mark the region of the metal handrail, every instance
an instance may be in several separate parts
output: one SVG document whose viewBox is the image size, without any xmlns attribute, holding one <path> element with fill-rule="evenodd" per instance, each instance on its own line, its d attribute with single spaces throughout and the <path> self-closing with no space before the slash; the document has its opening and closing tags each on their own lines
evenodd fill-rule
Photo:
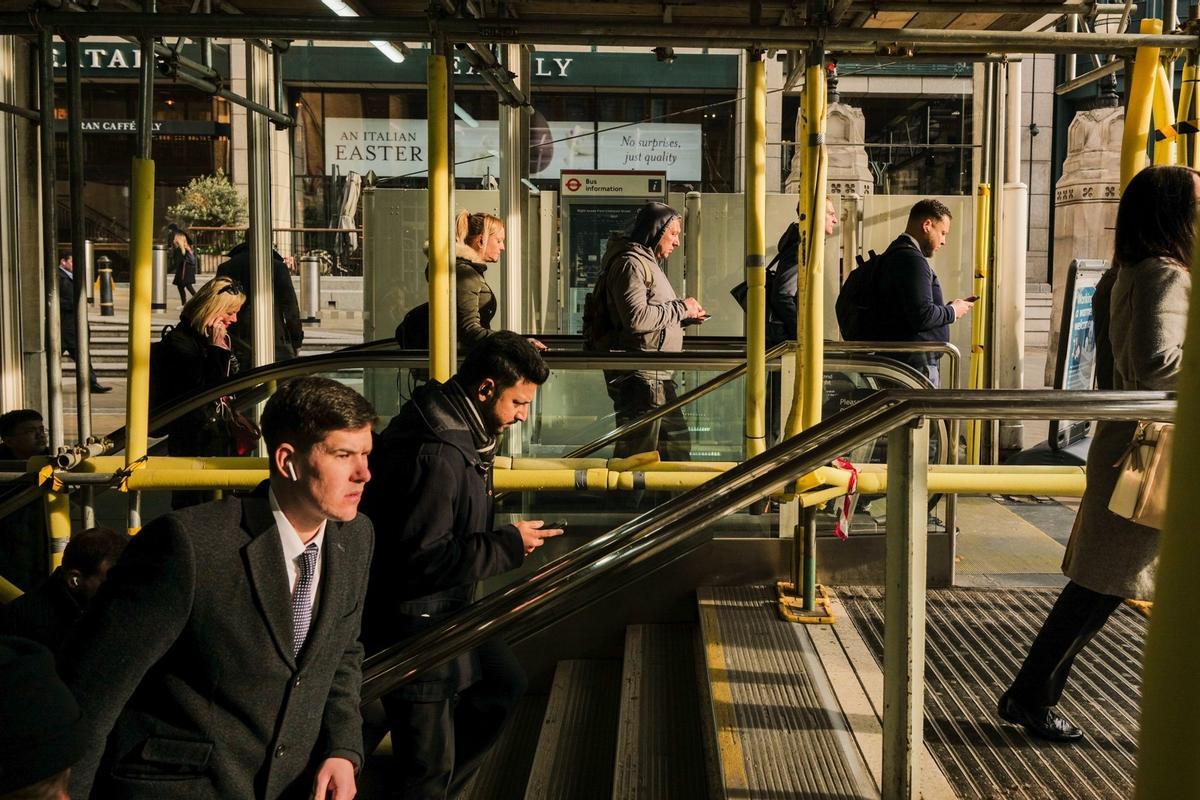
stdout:
<svg viewBox="0 0 1200 800">
<path fill-rule="evenodd" d="M 567 615 L 618 590 L 619 586 L 602 579 L 619 570 L 621 586 L 686 554 L 710 539 L 706 529 L 714 522 L 781 489 L 786 483 L 828 462 L 862 442 L 927 417 L 950 419 L 1051 419 L 1068 412 L 1075 418 L 1110 420 L 1174 418 L 1174 394 L 1142 392 L 1076 392 L 1057 390 L 924 391 L 884 390 L 725 473 L 549 563 L 529 577 L 471 605 L 451 617 L 446 623 L 372 656 L 364 662 L 363 702 L 372 701 L 422 672 L 499 635 L 516 642 L 543 629 Z"/>
</svg>

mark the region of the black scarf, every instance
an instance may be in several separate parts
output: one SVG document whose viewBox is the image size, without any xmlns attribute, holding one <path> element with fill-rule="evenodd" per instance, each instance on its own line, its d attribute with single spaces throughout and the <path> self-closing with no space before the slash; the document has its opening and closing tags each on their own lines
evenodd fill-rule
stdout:
<svg viewBox="0 0 1200 800">
<path fill-rule="evenodd" d="M 446 388 L 445 396 L 458 411 L 471 434 L 474 446 L 482 463 L 490 467 L 495 456 L 498 444 L 498 438 L 489 431 L 477 407 L 457 379 L 452 379 L 445 384 Z"/>
</svg>

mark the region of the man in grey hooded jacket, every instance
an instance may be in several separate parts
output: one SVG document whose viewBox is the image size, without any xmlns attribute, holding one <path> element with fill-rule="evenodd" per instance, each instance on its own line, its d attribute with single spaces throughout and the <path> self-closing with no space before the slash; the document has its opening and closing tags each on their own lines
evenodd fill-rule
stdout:
<svg viewBox="0 0 1200 800">
<path fill-rule="evenodd" d="M 613 349 L 634 352 L 681 352 L 684 325 L 702 322 L 707 316 L 704 309 L 694 297 L 679 299 L 660 265 L 680 243 L 682 231 L 681 216 L 667 204 L 652 202 L 641 207 L 629 232 L 610 238 L 596 290 L 602 297 L 609 324 L 616 331 Z M 677 398 L 672 370 L 605 371 L 608 392 L 613 401 L 618 426 Z M 616 457 L 657 450 L 664 461 L 688 460 L 690 455 L 689 432 L 681 412 L 677 411 L 618 440 L 613 450 Z"/>
</svg>

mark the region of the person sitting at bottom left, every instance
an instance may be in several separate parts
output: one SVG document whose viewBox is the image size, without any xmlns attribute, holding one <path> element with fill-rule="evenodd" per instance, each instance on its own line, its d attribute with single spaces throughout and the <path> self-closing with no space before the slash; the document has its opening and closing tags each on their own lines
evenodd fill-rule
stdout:
<svg viewBox="0 0 1200 800">
<path fill-rule="evenodd" d="M 170 513 L 151 522 L 133 539 L 59 653 L 60 671 L 94 726 L 88 751 L 72 774 L 71 797 L 109 800 L 187 797 L 196 800 L 311 798 L 351 800 L 356 792 L 355 774 L 363 762 L 360 704 L 362 653 L 359 631 L 374 538 L 371 523 L 357 511 L 366 480 L 375 411 L 357 392 L 326 378 L 303 377 L 283 385 L 267 403 L 261 421 L 269 456 L 269 478 L 248 497 L 231 497 Z"/>
</svg>

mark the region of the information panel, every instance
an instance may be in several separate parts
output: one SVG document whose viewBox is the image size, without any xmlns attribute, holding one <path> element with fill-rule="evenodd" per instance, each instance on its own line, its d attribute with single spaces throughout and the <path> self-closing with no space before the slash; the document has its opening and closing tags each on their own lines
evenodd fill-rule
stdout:
<svg viewBox="0 0 1200 800">
<path fill-rule="evenodd" d="M 1083 391 L 1092 390 L 1096 374 L 1096 341 L 1093 314 L 1093 299 L 1097 284 L 1108 267 L 1108 261 L 1075 259 L 1069 267 L 1056 365 L 1056 388 Z M 1048 441 L 1051 448 L 1059 449 L 1088 435 L 1090 421 L 1065 421 L 1055 420 L 1050 422 Z"/>
<path fill-rule="evenodd" d="M 561 333 L 581 334 L 584 299 L 596 283 L 610 236 L 628 228 L 641 205 L 652 200 L 664 202 L 666 198 L 666 172 L 604 171 L 564 171 L 560 178 L 560 208 L 562 232 L 562 294 Z"/>
</svg>

